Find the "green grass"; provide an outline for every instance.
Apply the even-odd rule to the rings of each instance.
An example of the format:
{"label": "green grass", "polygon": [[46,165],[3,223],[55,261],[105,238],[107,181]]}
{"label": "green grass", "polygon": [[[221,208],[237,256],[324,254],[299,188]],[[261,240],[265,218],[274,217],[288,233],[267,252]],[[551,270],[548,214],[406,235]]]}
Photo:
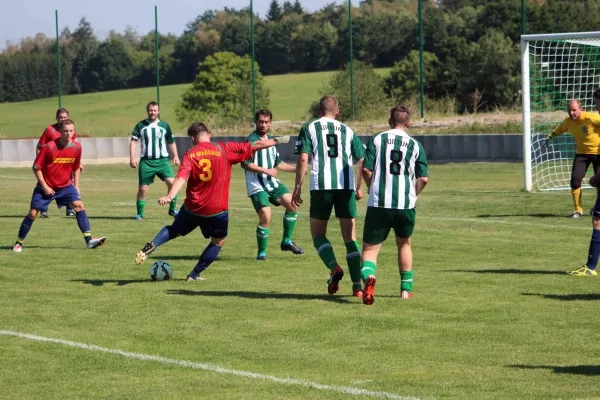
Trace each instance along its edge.
{"label": "green grass", "polygon": [[[62,105],[69,110],[77,126],[77,132],[81,135],[101,137],[129,136],[135,123],[146,117],[144,110],[147,103],[156,99],[156,88],[144,88],[118,91],[63,96]],[[318,72],[312,73],[265,76],[266,85],[271,91],[271,109],[276,120],[288,120],[294,122],[304,121],[311,103],[320,97],[323,83],[329,80],[333,72]],[[0,104],[0,138],[38,138],[46,127],[53,122],[58,102],[57,98],[48,98],[29,102]],[[175,114],[175,104],[180,101],[181,95],[192,85],[183,83],[182,85],[162,86],[160,90],[161,102],[161,118],[170,122],[176,134],[184,134],[184,128],[177,122]],[[384,68],[376,70],[383,75],[388,73],[389,69]],[[246,128],[242,134],[248,133]]]}
{"label": "green grass", "polygon": [[[598,307],[600,278],[574,278],[562,273],[585,262],[590,234],[590,221],[563,218],[572,210],[569,193],[522,193],[522,166],[514,164],[431,165],[430,183],[420,197],[414,238],[415,297],[409,301],[398,300],[399,288],[395,246],[391,240],[384,243],[379,260],[375,303],[369,308],[351,296],[347,277],[336,296],[326,296],[327,273],[310,241],[306,201],[300,212],[294,240],[307,251],[300,257],[278,251],[283,212],[275,210],[268,261],[259,263],[254,260],[256,216],[246,195],[241,168],[234,168],[230,205],[230,235],[219,259],[205,273],[206,281],[185,283],[184,278],[207,243],[197,231],[162,246],[141,267],[133,264],[135,252],[171,219],[154,201],[165,189],[157,183],[151,187],[146,221],[133,221],[137,174],[126,166],[87,166],[81,190],[95,234],[109,237],[104,248],[86,251],[75,221],[52,207],[49,219],[36,221],[20,255],[10,251],[29,202],[34,180],[29,169],[2,169],[0,224],[0,329],[25,333],[279,377],[428,399],[597,399],[600,359]],[[0,335],[1,398],[101,398],[322,399],[368,398],[166,364]],[[150,263],[161,258],[174,265],[174,281],[150,283],[147,273]],[[341,263],[345,255],[337,223],[332,220],[330,237]],[[365,202],[361,200],[357,222],[357,237],[362,237]],[[584,208],[592,206],[592,191],[583,194]],[[293,174],[281,174],[286,184],[291,185]]]}

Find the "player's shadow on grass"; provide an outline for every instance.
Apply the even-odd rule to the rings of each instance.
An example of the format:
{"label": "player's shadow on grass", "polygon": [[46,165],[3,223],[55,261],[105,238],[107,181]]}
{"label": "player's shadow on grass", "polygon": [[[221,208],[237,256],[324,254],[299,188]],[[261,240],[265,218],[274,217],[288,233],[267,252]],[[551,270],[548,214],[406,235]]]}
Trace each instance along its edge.
{"label": "player's shadow on grass", "polygon": [[[127,280],[98,279],[74,279],[70,282],[79,282],[93,286],[102,286],[110,284],[115,284],[115,286],[124,286],[129,284],[140,283],[149,283],[154,284],[158,283],[149,279]],[[186,279],[170,279],[177,281],[183,281]]]}
{"label": "player's shadow on grass", "polygon": [[567,294],[563,295],[555,294],[549,294],[527,293],[522,293],[522,295],[527,296],[538,296],[547,299],[566,301],[600,301],[600,294]]}
{"label": "player's shadow on grass", "polygon": [[297,300],[321,300],[345,304],[352,303],[341,297],[337,296],[314,294],[308,294],[278,293],[268,292],[270,293],[260,292],[236,291],[204,291],[182,290],[167,290],[167,294],[194,296],[221,297],[236,297],[252,299],[274,299]]}
{"label": "player's shadow on grass", "polygon": [[[174,261],[182,260],[185,261],[198,261],[200,254],[196,255],[154,255],[149,257],[149,259],[157,260]],[[214,261],[216,263],[224,261],[231,261],[235,260],[237,263],[241,260],[248,259],[255,260],[255,256],[250,256],[244,257],[244,255],[236,255],[235,256],[221,255]]]}
{"label": "player's shadow on grass", "polygon": [[130,216],[105,216],[99,215],[101,216],[88,216],[89,219],[116,220],[128,220],[135,221],[135,218]]}
{"label": "player's shadow on grass", "polygon": [[563,366],[557,366],[535,365],[510,365],[509,368],[530,369],[548,369],[552,371],[557,374],[571,374],[591,376],[595,376],[600,375],[600,365],[585,365]]}
{"label": "player's shadow on grass", "polygon": [[468,273],[489,274],[513,274],[536,275],[566,275],[565,271],[540,270],[536,270],[518,269],[511,268],[509,269],[495,269],[473,270],[467,270],[463,269],[459,270],[446,270],[443,272],[464,272]]}
{"label": "player's shadow on grass", "polygon": [[562,215],[546,213],[522,213],[518,214],[483,214],[475,216],[478,218],[498,218],[519,217],[524,217],[547,218],[566,218],[566,216]]}

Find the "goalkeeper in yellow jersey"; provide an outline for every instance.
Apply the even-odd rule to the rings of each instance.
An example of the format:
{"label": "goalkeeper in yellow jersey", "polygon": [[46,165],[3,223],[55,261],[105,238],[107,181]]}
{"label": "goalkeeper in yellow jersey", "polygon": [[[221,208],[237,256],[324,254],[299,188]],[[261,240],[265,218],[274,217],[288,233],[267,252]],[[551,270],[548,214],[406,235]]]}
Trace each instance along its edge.
{"label": "goalkeeper in yellow jersey", "polygon": [[568,102],[568,112],[569,116],[559,125],[554,130],[551,134],[545,138],[549,141],[555,136],[568,132],[572,134],[577,145],[576,154],[573,162],[570,185],[575,209],[569,217],[572,218],[578,218],[582,216],[583,209],[581,203],[581,185],[584,177],[590,164],[592,164],[594,169],[594,174],[600,173],[600,158],[598,154],[600,147],[600,115],[583,111],[581,103],[578,99],[573,99]]}
{"label": "goalkeeper in yellow jersey", "polygon": [[[600,189],[599,189],[595,205],[592,211],[592,221],[593,229],[588,254],[587,262],[581,267],[567,273],[578,276],[597,276],[597,267],[600,256]],[[600,186],[600,174],[597,170],[596,173],[590,180],[590,185],[599,188]],[[600,89],[597,89],[593,95],[595,106],[597,111],[600,111]]]}

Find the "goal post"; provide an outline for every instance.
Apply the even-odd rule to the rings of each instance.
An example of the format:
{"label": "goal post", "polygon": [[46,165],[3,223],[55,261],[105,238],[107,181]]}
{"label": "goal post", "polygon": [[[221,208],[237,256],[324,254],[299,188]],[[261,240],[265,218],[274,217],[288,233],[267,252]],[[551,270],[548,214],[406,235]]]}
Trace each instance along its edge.
{"label": "goal post", "polygon": [[[576,145],[571,134],[560,135],[547,144],[545,138],[567,115],[567,102],[571,99],[580,99],[584,111],[595,112],[592,92],[600,87],[600,32],[591,32],[521,35],[522,97],[524,184],[524,191],[566,190],[570,188],[570,179],[572,163],[576,149]],[[590,187],[586,183],[582,187]]]}

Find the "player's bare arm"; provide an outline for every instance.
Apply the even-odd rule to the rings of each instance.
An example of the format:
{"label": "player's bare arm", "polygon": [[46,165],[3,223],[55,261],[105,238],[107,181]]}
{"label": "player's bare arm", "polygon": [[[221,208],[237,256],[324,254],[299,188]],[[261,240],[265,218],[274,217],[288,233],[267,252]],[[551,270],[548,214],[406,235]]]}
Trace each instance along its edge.
{"label": "player's bare arm", "polygon": [[419,177],[421,178],[417,178],[416,185],[416,194],[419,195],[424,188],[428,182],[428,177]]}
{"label": "player's bare arm", "polygon": [[281,162],[281,163],[277,165],[276,169],[285,172],[296,172],[296,166],[283,162]]}
{"label": "player's bare arm", "polygon": [[272,139],[256,141],[253,145],[254,151],[256,151],[260,150],[274,146],[278,144],[285,144],[289,143],[290,139],[290,136],[281,136],[276,138]]}
{"label": "player's bare arm", "polygon": [[296,173],[295,188],[292,197],[292,204],[298,208],[303,202],[301,195],[302,186],[305,174],[307,170],[308,164],[308,153],[301,153],[297,161],[296,169]]}
{"label": "player's bare arm", "polygon": [[80,168],[77,168],[77,169],[73,171],[73,183],[79,194],[81,197],[80,185],[79,187],[80,177]]}
{"label": "player's bare arm", "polygon": [[186,182],[186,179],[179,177],[175,179],[175,180],[172,187],[167,195],[168,196],[163,196],[158,199],[158,201],[160,205],[164,205],[172,202],[174,197],[178,194],[178,192],[182,189]]}
{"label": "player's bare arm", "polygon": [[361,167],[362,173],[362,175],[367,186],[367,189],[370,190],[371,185],[372,181],[373,173],[372,171],[365,167],[363,167],[362,169]]}
{"label": "player's bare arm", "polygon": [[359,200],[363,198],[362,185],[363,177],[362,179],[363,170],[362,166],[364,161],[364,158],[362,158],[358,160],[356,170],[357,168],[356,179],[356,195],[355,193],[356,200]]}
{"label": "player's bare arm", "polygon": [[133,168],[137,168],[138,164],[138,162],[135,157],[135,151],[137,143],[137,141],[131,139],[129,147],[130,159],[130,167]]}
{"label": "player's bare arm", "polygon": [[268,175],[272,177],[275,177],[277,172],[274,168],[269,169],[261,167],[253,163],[249,163],[251,164],[241,164],[242,169],[243,169],[250,172],[258,173],[262,173]]}
{"label": "player's bare arm", "polygon": [[180,163],[180,158],[179,160],[177,149],[175,141],[174,143],[171,143],[168,145],[173,155],[173,162],[175,165],[179,165]]}
{"label": "player's bare arm", "polygon": [[51,196],[55,194],[55,191],[50,187],[49,187],[44,178],[42,171],[35,168],[33,170],[36,177],[40,186],[41,186],[47,196]]}

